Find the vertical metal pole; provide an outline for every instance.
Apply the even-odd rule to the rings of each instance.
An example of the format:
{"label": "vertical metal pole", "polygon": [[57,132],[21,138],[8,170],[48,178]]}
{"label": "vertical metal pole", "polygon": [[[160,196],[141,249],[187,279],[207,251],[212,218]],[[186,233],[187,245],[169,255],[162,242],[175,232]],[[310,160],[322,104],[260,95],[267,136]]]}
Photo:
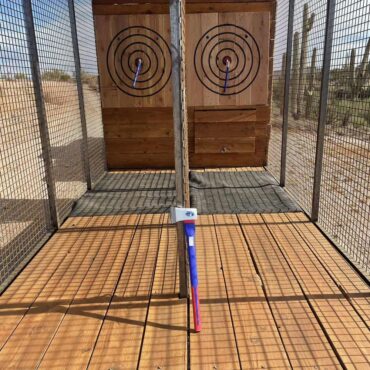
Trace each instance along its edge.
{"label": "vertical metal pole", "polygon": [[42,84],[40,67],[34,23],[31,0],[23,0],[23,10],[27,39],[29,53],[30,57],[31,69],[37,112],[39,126],[39,130],[42,148],[42,155],[44,164],[45,176],[47,186],[48,198],[48,203],[50,215],[49,226],[52,229],[57,229],[59,225],[56,202],[56,193],[54,175],[52,163],[51,149],[49,133]]}
{"label": "vertical metal pole", "polygon": [[72,40],[74,56],[75,68],[75,74],[78,94],[80,115],[81,124],[82,132],[82,160],[83,160],[85,176],[88,190],[92,190],[92,185],[91,178],[89,157],[87,124],[85,108],[84,101],[84,97],[82,81],[81,76],[81,68],[79,48],[74,4],[74,0],[68,0],[69,12],[70,19]]}
{"label": "vertical metal pole", "polygon": [[[176,191],[176,196],[177,206],[184,207],[190,205],[189,186],[188,131],[185,82],[185,71],[184,60],[185,56],[184,43],[184,5],[183,0],[170,0],[171,47],[172,63],[173,110],[175,150]],[[180,297],[184,298],[188,296],[186,265],[186,248],[183,224],[178,224],[177,228],[179,261],[180,283]]]}
{"label": "vertical metal pole", "polygon": [[327,4],[326,25],[324,51],[323,68],[321,89],[319,111],[318,129],[317,136],[316,152],[315,167],[314,180],[312,204],[311,221],[316,222],[318,219],[319,213],[320,195],[322,175],[325,129],[327,118],[327,108],[329,92],[330,71],[331,63],[332,49],[336,0],[328,0]]}
{"label": "vertical metal pole", "polygon": [[285,72],[284,93],[283,123],[282,132],[281,164],[280,175],[280,186],[284,187],[286,183],[286,173],[287,151],[288,132],[289,112],[290,81],[291,79],[291,68],[293,36],[293,26],[294,16],[295,0],[289,0],[289,11],[288,20],[287,41],[286,64]]}
{"label": "vertical metal pole", "polygon": [[[94,43],[94,51],[96,60],[98,60],[97,53],[98,55],[98,50],[97,39],[96,34],[97,36],[97,28],[95,25],[95,16],[93,13],[93,8],[92,1],[88,11],[92,11],[91,12],[93,19],[93,23]],[[96,65],[98,76],[97,74],[98,80],[97,78],[99,97],[99,102],[100,114],[102,115],[103,108],[102,105],[102,99],[100,98],[101,90],[101,72],[98,63]],[[102,145],[103,146],[104,156],[104,170],[108,172],[108,167],[106,146],[104,138],[104,134],[103,136]],[[102,120],[102,124],[103,126],[103,122]]]}

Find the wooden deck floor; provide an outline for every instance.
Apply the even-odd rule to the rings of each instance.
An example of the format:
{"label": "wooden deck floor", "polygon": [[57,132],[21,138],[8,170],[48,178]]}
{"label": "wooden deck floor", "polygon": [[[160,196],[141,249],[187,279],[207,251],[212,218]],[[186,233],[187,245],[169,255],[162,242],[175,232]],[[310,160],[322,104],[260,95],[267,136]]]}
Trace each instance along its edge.
{"label": "wooden deck floor", "polygon": [[187,301],[177,299],[178,285],[175,229],[168,223],[167,214],[70,218],[0,298],[0,369],[27,369],[179,369],[222,370],[226,369],[343,368],[368,369],[370,352],[370,289],[304,215],[293,214],[201,216],[198,224],[197,240],[203,332],[196,334],[187,328],[192,326]]}

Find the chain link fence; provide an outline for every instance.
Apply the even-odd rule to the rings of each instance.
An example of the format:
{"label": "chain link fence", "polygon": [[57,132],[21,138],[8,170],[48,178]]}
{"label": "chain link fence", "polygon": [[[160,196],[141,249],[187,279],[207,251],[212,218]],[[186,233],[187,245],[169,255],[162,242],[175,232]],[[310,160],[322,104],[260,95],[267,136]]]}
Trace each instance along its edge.
{"label": "chain link fence", "polygon": [[313,193],[313,187],[317,133],[318,127],[320,90],[321,86],[319,77],[317,83],[313,83],[313,75],[321,73],[323,64],[323,54],[325,34],[326,6],[326,1],[296,1],[293,22],[293,42],[289,101],[289,109],[286,176],[286,187],[299,202],[302,208],[310,213]]}
{"label": "chain link fence", "polygon": [[[344,0],[296,1],[289,0],[294,7],[290,15],[293,25],[290,36],[292,41],[286,50],[286,37],[276,38],[273,101],[273,131],[269,162],[269,169],[275,176],[279,176],[286,188],[310,216],[341,249],[351,259],[366,273],[370,272],[370,62],[370,2]],[[282,96],[282,81],[287,72],[283,60],[287,63],[290,46],[290,57],[288,82],[289,88],[286,105],[287,109],[285,121]],[[288,25],[287,2],[281,1],[278,5],[277,24]],[[279,168],[284,168],[284,173],[279,173]],[[329,63],[325,66],[325,57]]]}
{"label": "chain link fence", "polygon": [[[93,20],[90,0],[0,0],[0,145],[0,288],[4,287],[37,250],[44,240],[69,214],[74,203],[90,186],[95,184],[105,173],[105,157]],[[281,182],[312,218],[343,251],[366,272],[370,272],[370,62],[370,3],[362,1],[334,0],[304,1],[282,0],[277,3],[272,102],[272,134],[270,152],[269,169]],[[333,28],[328,27],[331,13],[335,16]],[[331,56],[330,67],[325,67],[324,59]],[[333,36],[333,45],[325,42]]]}
{"label": "chain link fence", "polygon": [[49,132],[53,172],[55,183],[57,210],[59,220],[64,220],[70,213],[74,200],[80,197],[86,190],[85,176],[83,167],[82,136],[81,122],[77,89],[76,76],[68,2],[67,0],[32,0],[32,7],[36,38],[40,67],[47,123]]}
{"label": "chain link fence", "polygon": [[269,148],[269,155],[268,170],[278,179],[280,176],[280,168],[281,164],[279,159],[281,158],[283,117],[284,109],[285,78],[287,50],[288,21],[289,11],[289,0],[283,0],[277,3],[276,16],[275,43],[274,52],[272,84],[273,88],[272,95],[271,126],[271,134]]}
{"label": "chain link fence", "polygon": [[[53,230],[60,225],[70,212],[74,203],[87,189],[89,175],[93,184],[104,174],[105,165],[103,137],[93,21],[90,1],[52,0],[0,0],[0,146],[0,290],[5,287],[34,254]],[[81,68],[80,79],[77,69],[79,65],[73,40],[73,21],[77,23],[77,38],[80,42]],[[83,139],[84,123],[87,130],[87,149]],[[78,83],[83,87],[83,96],[79,96]],[[87,118],[84,122],[81,105],[81,101]],[[90,166],[86,169],[86,157]],[[70,16],[75,12],[75,17]]]}
{"label": "chain link fence", "polygon": [[99,92],[99,83],[97,59],[95,48],[95,32],[91,0],[74,0],[78,40],[81,66],[81,80],[83,87],[84,101],[87,125],[89,163],[92,185],[96,184],[102,177],[106,171],[105,150],[103,128],[102,119],[101,102]]}
{"label": "chain link fence", "polygon": [[44,180],[45,176],[35,94],[33,85],[22,2],[18,1],[1,1],[0,12],[0,38],[1,42],[0,57],[1,78],[0,83],[0,250],[0,283],[1,285],[34,249],[36,244],[45,236],[49,228],[49,217],[47,203],[47,187]]}
{"label": "chain link fence", "polygon": [[343,247],[349,256],[370,272],[370,109],[370,1],[357,1],[337,0],[333,37],[333,44],[329,85],[328,114],[324,140],[323,175],[320,201],[319,224],[324,229],[328,231],[333,240]]}

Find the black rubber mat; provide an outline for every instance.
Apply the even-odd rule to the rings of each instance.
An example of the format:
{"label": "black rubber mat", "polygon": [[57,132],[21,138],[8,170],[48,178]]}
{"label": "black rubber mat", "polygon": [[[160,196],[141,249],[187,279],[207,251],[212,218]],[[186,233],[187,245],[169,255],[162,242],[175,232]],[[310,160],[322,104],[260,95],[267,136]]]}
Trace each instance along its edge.
{"label": "black rubber mat", "polygon": [[[275,179],[268,172],[259,171],[255,172],[190,172],[191,200],[192,207],[197,208],[200,214],[264,213],[294,212],[300,210],[283,189],[279,187]],[[78,201],[73,211],[72,216],[107,215],[114,215],[134,213],[163,213],[168,212],[170,207],[175,205],[175,177],[173,173],[163,173],[159,172],[147,173],[120,173],[109,173],[99,182],[94,190],[87,193]]]}
{"label": "black rubber mat", "polygon": [[191,195],[191,203],[196,208],[200,214],[223,214],[246,213],[272,213],[293,212],[300,211],[300,209],[284,190],[280,187],[276,181],[268,172],[260,171],[254,172],[216,172],[190,173]]}

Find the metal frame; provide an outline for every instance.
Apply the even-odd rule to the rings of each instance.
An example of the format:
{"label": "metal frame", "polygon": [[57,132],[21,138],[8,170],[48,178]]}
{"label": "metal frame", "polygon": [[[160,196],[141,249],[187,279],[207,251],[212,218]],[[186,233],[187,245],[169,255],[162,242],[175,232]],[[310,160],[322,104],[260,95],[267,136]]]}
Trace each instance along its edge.
{"label": "metal frame", "polygon": [[[169,5],[170,9],[171,39],[172,71],[173,103],[174,136],[175,144],[175,160],[176,182],[176,198],[177,206],[182,207],[189,206],[190,201],[189,192],[189,169],[188,146],[188,127],[186,103],[185,76],[184,56],[185,54],[183,41],[184,33],[184,7],[183,0],[171,0]],[[177,225],[179,263],[180,283],[180,298],[184,298],[188,296],[188,289],[186,267],[186,249],[183,223]]]}
{"label": "metal frame", "polygon": [[291,68],[292,52],[293,34],[294,16],[295,0],[289,0],[289,9],[287,37],[286,65],[285,71],[284,94],[283,124],[282,131],[282,140],[281,157],[280,180],[280,186],[285,187],[286,181],[286,174],[287,152],[288,132],[289,110],[290,83],[291,77]]}
{"label": "metal frame", "polygon": [[81,67],[79,49],[77,30],[75,11],[74,4],[74,0],[68,0],[69,14],[70,19],[72,40],[74,57],[75,67],[75,75],[77,87],[79,103],[80,117],[81,121],[82,137],[82,144],[81,151],[85,174],[87,187],[88,191],[92,189],[92,184],[89,159],[88,138],[87,125],[85,109],[83,88],[81,76]]}
{"label": "metal frame", "polygon": [[327,109],[329,89],[330,70],[331,62],[335,13],[336,0],[328,0],[327,4],[326,23],[325,37],[324,54],[322,80],[320,98],[318,127],[315,164],[314,181],[312,202],[311,221],[315,222],[318,221],[320,202],[320,195],[322,175],[323,159],[324,149],[325,129],[327,118]]}
{"label": "metal frame", "polygon": [[23,7],[24,19],[27,36],[28,49],[29,51],[32,77],[36,103],[38,120],[45,174],[48,196],[48,203],[50,215],[49,226],[51,231],[59,227],[59,223],[56,202],[56,191],[54,174],[52,162],[50,139],[43,92],[39,60],[32,8],[31,0],[23,0]]}

